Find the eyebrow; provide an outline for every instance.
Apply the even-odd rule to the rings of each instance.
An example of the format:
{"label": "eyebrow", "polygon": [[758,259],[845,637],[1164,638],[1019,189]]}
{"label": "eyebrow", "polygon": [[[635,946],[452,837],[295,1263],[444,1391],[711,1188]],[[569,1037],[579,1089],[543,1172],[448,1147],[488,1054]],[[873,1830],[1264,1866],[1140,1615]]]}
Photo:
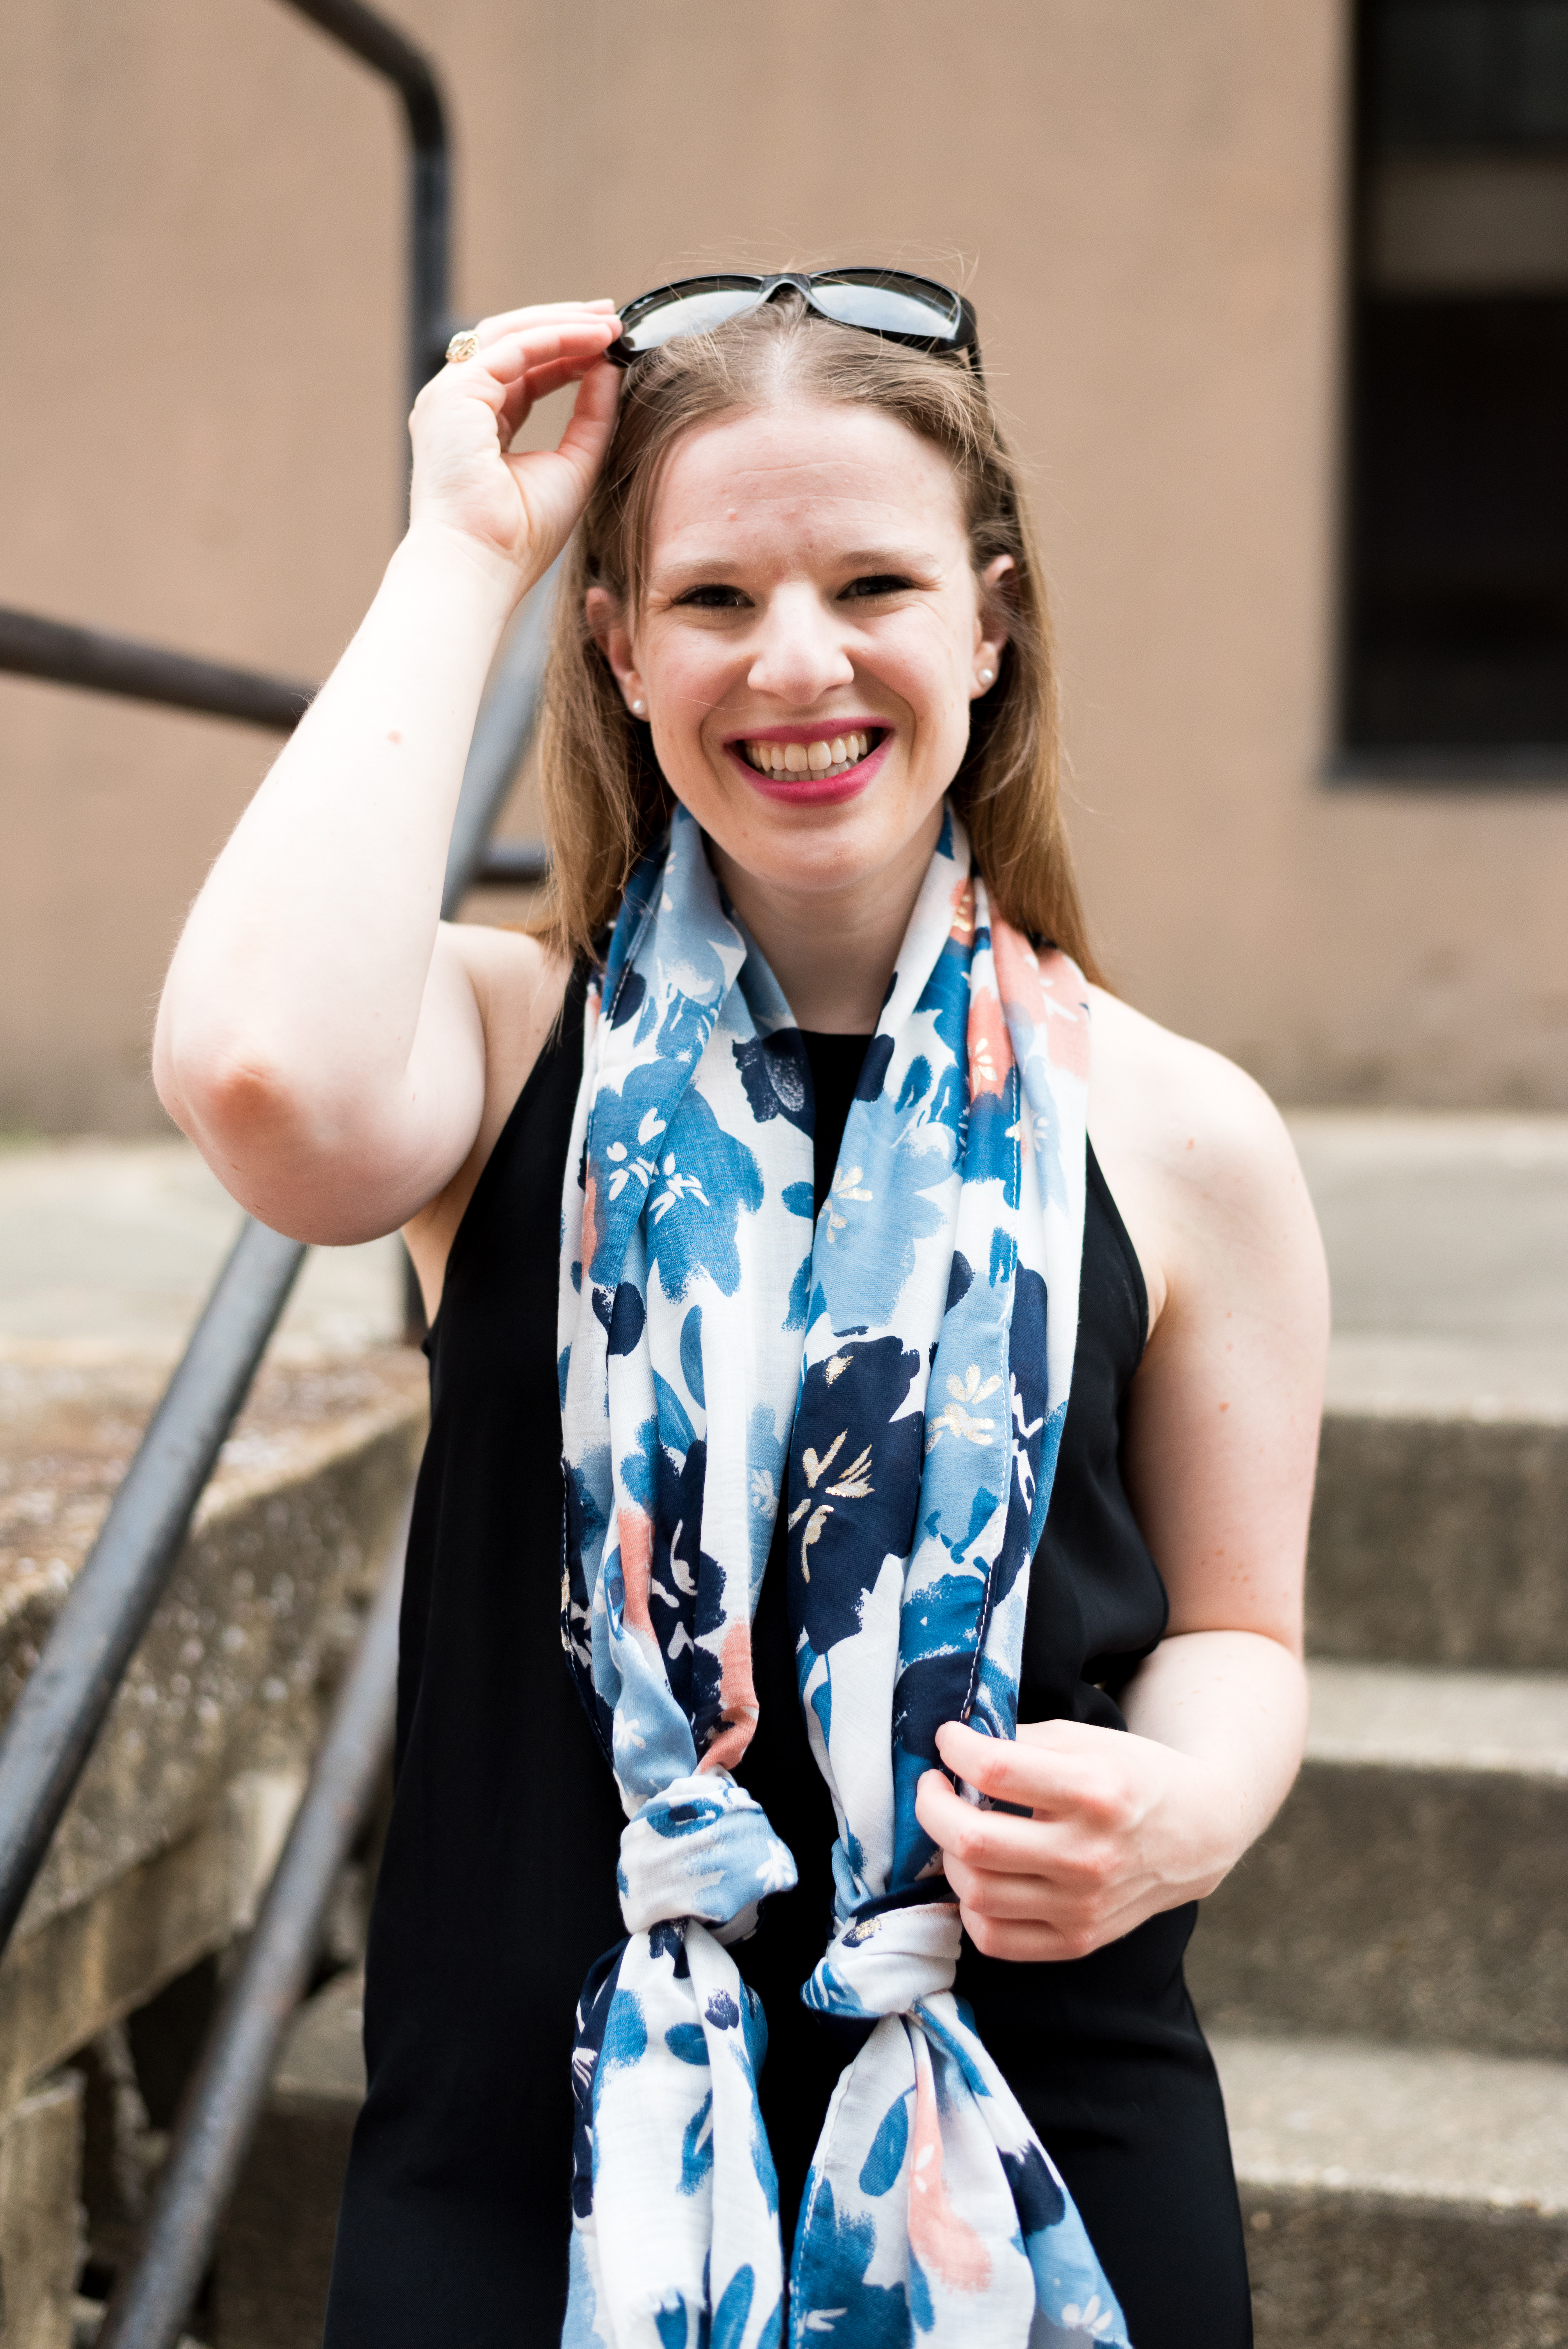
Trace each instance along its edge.
{"label": "eyebrow", "polygon": [[[925,548],[883,546],[846,550],[835,559],[838,566],[855,572],[938,572],[944,567],[934,552]],[[726,578],[743,566],[735,556],[716,556],[706,558],[684,558],[665,568],[650,569],[649,581],[668,592],[679,583],[688,585]]]}

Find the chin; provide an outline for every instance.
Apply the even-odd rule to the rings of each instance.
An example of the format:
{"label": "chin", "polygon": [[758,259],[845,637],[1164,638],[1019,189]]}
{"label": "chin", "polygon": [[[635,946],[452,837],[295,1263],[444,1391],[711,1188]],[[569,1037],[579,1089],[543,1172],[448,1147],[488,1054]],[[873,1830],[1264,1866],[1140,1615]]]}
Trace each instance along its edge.
{"label": "chin", "polygon": [[872,788],[847,798],[779,799],[748,792],[748,803],[738,807],[727,792],[722,809],[692,808],[725,864],[766,887],[793,894],[843,893],[874,878],[907,857],[925,862],[938,829],[943,794],[922,793],[917,802]]}

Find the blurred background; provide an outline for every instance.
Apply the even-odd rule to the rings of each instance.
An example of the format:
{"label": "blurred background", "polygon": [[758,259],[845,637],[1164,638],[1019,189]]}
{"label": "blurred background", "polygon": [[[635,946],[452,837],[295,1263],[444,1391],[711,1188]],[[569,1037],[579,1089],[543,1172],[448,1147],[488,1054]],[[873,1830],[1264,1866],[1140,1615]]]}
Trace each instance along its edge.
{"label": "blurred background", "polygon": [[[1307,1585],[1314,1725],[1303,1775],[1275,1825],[1205,1907],[1190,1974],[1222,2066],[1264,2349],[1566,2349],[1568,2333],[1568,0],[388,0],[441,80],[455,158],[452,324],[536,298],[630,295],[706,267],[893,261],[963,285],[977,305],[987,374],[1028,468],[1065,675],[1071,826],[1100,955],[1131,1002],[1242,1061],[1283,1102],[1328,1246],[1336,1317]],[[256,729],[0,672],[0,2349],[316,2349],[339,2187],[363,2085],[360,1964],[384,1823],[403,1511],[427,1417],[395,1240],[311,1256],[248,1226],[160,1413],[155,1408],[232,1238],[238,1211],[157,1106],[147,1063],[156,992],[186,905],[276,748]],[[406,130],[389,88],[309,18],[354,15],[348,0],[8,0],[0,38],[0,648],[32,613],[311,685],[326,675],[370,598],[404,521],[409,314]],[[505,795],[489,885],[449,891],[463,919],[524,919],[539,819],[526,757],[527,610],[477,734],[468,782]],[[521,1522],[520,1569],[556,1573],[557,1527]]]}
{"label": "blurred background", "polygon": [[[443,72],[457,151],[455,305],[462,317],[549,295],[631,295],[671,274],[727,261],[898,259],[962,281],[978,306],[988,372],[1030,467],[1061,639],[1078,847],[1103,956],[1131,1001],[1239,1059],[1284,1101],[1568,1106],[1568,6],[1549,0],[408,0],[400,19]],[[0,461],[0,601],[314,680],[328,669],[370,596],[401,523],[403,160],[394,102],[370,74],[271,0],[14,0],[0,33],[0,267],[7,349]],[[249,734],[0,678],[0,1118],[25,1128],[137,1132],[160,1120],[145,1072],[150,1011],[181,912],[271,753]]]}

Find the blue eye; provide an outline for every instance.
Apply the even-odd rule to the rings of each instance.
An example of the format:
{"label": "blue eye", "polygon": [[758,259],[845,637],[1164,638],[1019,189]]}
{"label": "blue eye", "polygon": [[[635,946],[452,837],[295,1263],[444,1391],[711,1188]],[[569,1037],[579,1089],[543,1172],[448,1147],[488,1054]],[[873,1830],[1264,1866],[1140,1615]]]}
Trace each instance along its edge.
{"label": "blue eye", "polygon": [[858,598],[876,597],[906,590],[913,585],[905,576],[895,574],[870,574],[854,580],[843,592],[845,596]]}

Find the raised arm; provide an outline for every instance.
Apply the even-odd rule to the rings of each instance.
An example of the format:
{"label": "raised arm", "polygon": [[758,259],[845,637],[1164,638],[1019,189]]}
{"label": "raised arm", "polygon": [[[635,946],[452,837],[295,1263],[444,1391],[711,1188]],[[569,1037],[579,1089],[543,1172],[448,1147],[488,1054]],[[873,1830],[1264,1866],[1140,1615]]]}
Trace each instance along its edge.
{"label": "raised arm", "polygon": [[[163,989],[152,1063],[160,1098],[236,1198],[272,1226],[313,1242],[349,1243],[395,1229],[427,1204],[464,1164],[479,1133],[485,1098],[484,987],[461,940],[438,918],[450,828],[484,678],[512,609],[554,559],[580,513],[613,429],[618,376],[600,359],[618,324],[605,302],[529,307],[483,322],[477,356],[438,375],[415,405],[411,521],[363,625],[239,823],[191,909]],[[573,414],[557,450],[511,455],[510,444],[535,399],[580,379]]]}

